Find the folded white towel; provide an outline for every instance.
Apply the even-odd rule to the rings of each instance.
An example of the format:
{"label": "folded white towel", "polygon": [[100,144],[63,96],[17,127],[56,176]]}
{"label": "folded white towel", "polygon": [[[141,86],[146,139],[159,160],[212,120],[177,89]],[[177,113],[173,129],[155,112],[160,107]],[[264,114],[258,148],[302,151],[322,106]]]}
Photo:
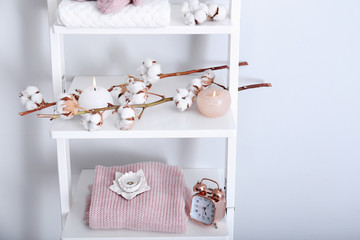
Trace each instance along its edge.
{"label": "folded white towel", "polygon": [[60,20],[65,26],[73,28],[81,27],[94,28],[151,28],[164,27],[169,25],[170,21],[171,8],[168,0],[143,0],[139,7],[132,4],[126,6],[115,13],[107,14],[102,14],[98,9],[95,1],[80,2],[69,0],[62,0],[59,6],[58,11]]}

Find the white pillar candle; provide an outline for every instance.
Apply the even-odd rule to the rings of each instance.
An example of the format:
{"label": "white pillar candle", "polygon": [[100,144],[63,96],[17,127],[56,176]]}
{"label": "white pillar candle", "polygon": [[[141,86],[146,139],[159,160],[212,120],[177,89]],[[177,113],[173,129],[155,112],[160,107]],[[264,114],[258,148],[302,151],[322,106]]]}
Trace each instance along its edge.
{"label": "white pillar candle", "polygon": [[223,89],[219,89],[209,88],[200,92],[197,97],[197,105],[200,112],[202,114],[207,117],[219,117],[225,115],[229,109],[231,101],[231,99],[229,91]]}
{"label": "white pillar candle", "polygon": [[[96,83],[95,76],[93,79],[93,86],[86,89],[82,92],[78,100],[80,108],[81,107],[89,110],[90,109],[108,107],[108,103],[113,104],[114,104],[113,98],[112,97],[108,90],[100,86],[97,86]],[[103,117],[103,119],[105,119],[111,115],[111,110],[104,112]]]}

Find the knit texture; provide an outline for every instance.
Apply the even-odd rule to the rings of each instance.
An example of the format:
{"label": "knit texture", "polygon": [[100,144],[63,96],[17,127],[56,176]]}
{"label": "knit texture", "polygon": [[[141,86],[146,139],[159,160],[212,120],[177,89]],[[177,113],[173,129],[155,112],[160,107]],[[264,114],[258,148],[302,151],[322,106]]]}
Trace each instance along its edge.
{"label": "knit texture", "polygon": [[100,11],[105,14],[112,13],[113,13],[119,10],[125,6],[131,3],[134,3],[135,6],[139,5],[141,2],[140,0],[133,0],[135,1],[129,0],[97,0],[97,6]]}
{"label": "knit texture", "polygon": [[[59,19],[64,26],[72,28],[84,27],[91,28],[153,28],[169,26],[171,9],[168,0],[142,0],[138,6],[135,6],[135,2],[122,7],[121,3],[129,2],[131,0],[125,0],[125,2],[120,1],[116,2],[119,5],[114,5],[115,1],[105,0],[80,2],[71,0],[62,0],[58,8]],[[108,14],[104,14],[98,9],[97,4],[101,5],[101,3],[104,3],[103,10],[108,9],[119,8],[119,10]]]}
{"label": "knit texture", "polygon": [[[127,229],[145,231],[150,231],[174,233],[181,233],[186,231],[187,216],[186,212],[189,207],[190,189],[186,187],[182,171],[180,167],[153,162],[139,163],[122,166],[110,167],[96,166],[94,180],[91,197],[87,199],[88,204],[85,209],[84,220],[92,229]],[[137,196],[131,200],[127,200],[117,194],[108,188],[112,185],[115,177],[115,172],[126,172],[131,171],[135,172],[141,169],[143,170],[148,184],[151,189]]]}

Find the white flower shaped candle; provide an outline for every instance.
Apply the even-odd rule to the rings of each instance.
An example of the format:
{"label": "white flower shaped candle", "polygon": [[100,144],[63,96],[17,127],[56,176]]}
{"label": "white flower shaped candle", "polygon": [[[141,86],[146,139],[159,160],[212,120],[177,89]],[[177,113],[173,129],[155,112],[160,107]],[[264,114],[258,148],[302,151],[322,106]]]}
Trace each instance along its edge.
{"label": "white flower shaped candle", "polygon": [[131,171],[127,172],[123,174],[120,172],[116,172],[115,175],[115,179],[112,184],[109,188],[126,199],[129,200],[133,199],[137,195],[147,191],[150,190],[150,186],[147,183],[144,173],[142,169],[141,169],[136,172],[135,173]]}

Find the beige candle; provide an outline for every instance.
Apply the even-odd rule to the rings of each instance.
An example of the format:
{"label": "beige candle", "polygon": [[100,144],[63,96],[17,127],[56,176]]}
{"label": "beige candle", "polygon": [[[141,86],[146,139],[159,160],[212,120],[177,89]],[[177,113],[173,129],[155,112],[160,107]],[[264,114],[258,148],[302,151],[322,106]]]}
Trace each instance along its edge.
{"label": "beige candle", "polygon": [[198,94],[197,101],[197,105],[200,112],[202,114],[207,117],[214,117],[212,118],[223,116],[228,110],[230,106],[231,100],[230,94],[229,91],[223,89],[217,88],[209,88],[202,91]]}

